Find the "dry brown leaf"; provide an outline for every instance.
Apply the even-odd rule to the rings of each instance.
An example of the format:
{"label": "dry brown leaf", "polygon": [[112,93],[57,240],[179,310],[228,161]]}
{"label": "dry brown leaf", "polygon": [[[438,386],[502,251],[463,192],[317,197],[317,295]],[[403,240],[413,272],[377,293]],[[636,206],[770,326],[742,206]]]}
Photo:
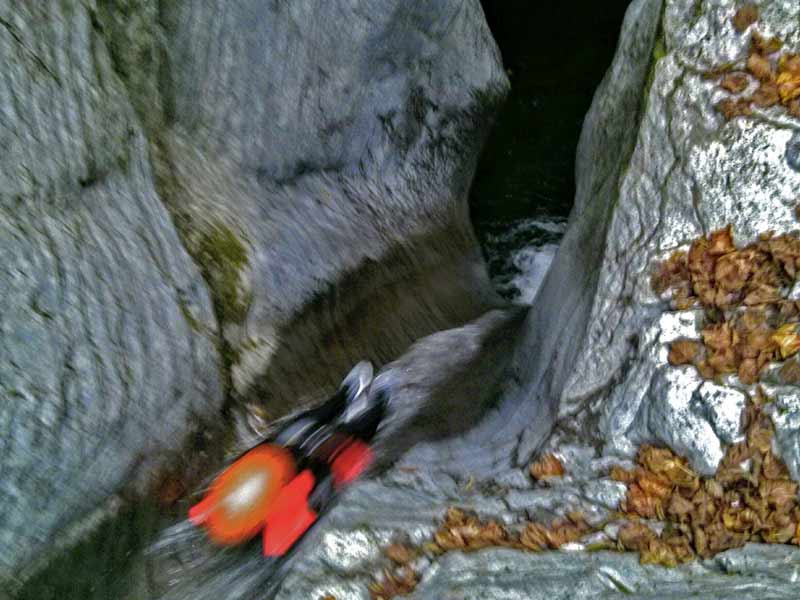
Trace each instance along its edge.
{"label": "dry brown leaf", "polygon": [[695,364],[697,369],[701,376],[705,379],[714,379],[716,373],[712,366],[706,360],[702,360]]}
{"label": "dry brown leaf", "polygon": [[[674,289],[687,286],[689,282],[689,273],[687,265],[687,254],[684,252],[675,252],[667,260],[657,263],[652,275],[651,282],[653,288],[659,295],[669,289]],[[800,204],[798,204],[798,210],[800,210]]]}
{"label": "dry brown leaf", "polygon": [[748,385],[755,383],[758,379],[759,369],[757,362],[754,358],[746,358],[740,363],[737,374],[742,383]]}
{"label": "dry brown leaf", "polygon": [[794,100],[800,97],[800,79],[796,79],[794,78],[790,79],[785,75],[780,75],[778,83],[777,92],[781,102],[787,105]]}
{"label": "dry brown leaf", "polygon": [[694,510],[695,506],[691,501],[678,494],[672,494],[667,507],[667,513],[680,518],[684,517]]}
{"label": "dry brown leaf", "polygon": [[628,483],[634,482],[636,478],[636,474],[635,470],[627,470],[614,464],[610,471],[610,477],[614,480],[619,482]]}
{"label": "dry brown leaf", "polygon": [[749,99],[738,99],[726,98],[719,101],[715,106],[718,112],[720,112],[726,120],[731,120],[737,117],[744,116],[748,116],[752,114],[752,110]]}
{"label": "dry brown leaf", "polygon": [[669,480],[664,476],[645,470],[641,470],[637,475],[637,483],[645,494],[656,499],[663,500],[671,494],[672,486]]}
{"label": "dry brown leaf", "polygon": [[637,521],[632,521],[624,524],[620,527],[618,535],[618,540],[625,550],[640,551],[648,547],[649,543],[657,538],[656,533],[646,525]]}
{"label": "dry brown leaf", "polygon": [[638,454],[638,460],[645,468],[657,474],[664,476],[670,483],[678,486],[696,489],[698,480],[698,476],[687,464],[686,460],[677,456],[669,448],[660,448],[649,445],[643,445]]}
{"label": "dry brown leaf", "polygon": [[776,332],[772,335],[772,340],[778,345],[781,357],[785,359],[797,353],[800,349],[800,334],[798,334],[798,323],[787,323],[778,328]]}
{"label": "dry brown leaf", "polygon": [[575,520],[571,519],[567,520],[555,520],[545,532],[549,548],[556,549],[567,543],[574,542],[587,533],[591,529],[587,523],[581,519]]}
{"label": "dry brown leaf", "polygon": [[671,344],[668,356],[668,362],[674,366],[689,364],[693,364],[699,354],[701,346],[700,343],[694,340],[677,340]]}
{"label": "dry brown leaf", "polygon": [[734,94],[740,93],[748,87],[750,80],[747,74],[743,72],[733,72],[724,76],[720,82],[720,87]]}
{"label": "dry brown leaf", "polygon": [[748,3],[739,8],[733,17],[732,22],[735,29],[739,33],[744,32],[747,28],[758,20],[759,16],[759,10],[757,5],[750,3]]}
{"label": "dry brown leaf", "polygon": [[760,533],[765,543],[779,543],[784,544],[791,541],[795,534],[797,524],[793,521],[787,518],[785,522],[777,526],[768,528]]}
{"label": "dry brown leaf", "polygon": [[771,443],[773,435],[771,426],[767,427],[763,427],[758,422],[751,425],[747,433],[747,444],[751,451],[757,451],[764,455],[771,452]]}
{"label": "dry brown leaf", "polygon": [[414,548],[408,545],[400,543],[395,543],[390,545],[384,550],[384,554],[393,562],[400,565],[404,565],[413,561],[418,555],[418,551]]}
{"label": "dry brown leaf", "polygon": [[763,479],[759,485],[759,492],[761,496],[770,505],[781,512],[793,507],[791,504],[797,501],[797,492],[798,488],[797,483],[787,479],[779,479],[771,480]]}
{"label": "dry brown leaf", "polygon": [[757,31],[753,31],[751,39],[752,48],[759,54],[766,56],[779,52],[783,46],[783,41],[776,37],[767,38],[763,36]]}
{"label": "dry brown leaf", "polygon": [[721,352],[730,349],[733,344],[733,332],[728,322],[725,322],[717,324],[709,325],[702,330],[702,335],[705,346],[712,350]]}
{"label": "dry brown leaf", "polygon": [[508,545],[510,541],[508,532],[503,525],[493,520],[483,521],[474,514],[452,507],[447,512],[445,520],[434,535],[434,542],[443,551],[458,549],[467,551],[476,550],[486,547]]}
{"label": "dry brown leaf", "polygon": [[724,256],[720,257],[716,262],[714,270],[714,278],[718,286],[727,291],[740,291],[745,285],[752,272],[752,266],[750,262],[744,254],[739,252],[732,252]]}
{"label": "dry brown leaf", "polygon": [[539,480],[551,477],[560,477],[564,475],[565,471],[562,463],[554,454],[548,453],[535,462],[530,467],[530,473],[534,479]]}
{"label": "dry brown leaf", "polygon": [[679,563],[676,555],[670,546],[658,539],[651,541],[645,549],[640,552],[640,563],[658,565],[666,567],[676,567]]}
{"label": "dry brown leaf", "polygon": [[385,571],[382,580],[374,582],[369,585],[370,596],[372,600],[389,600],[398,596],[406,595],[412,592],[416,587],[418,583],[418,576],[414,571],[405,567],[396,572]]}
{"label": "dry brown leaf", "polygon": [[711,256],[720,256],[736,250],[733,239],[732,227],[729,225],[728,227],[714,231],[709,236],[707,251]]}
{"label": "dry brown leaf", "polygon": [[773,68],[769,60],[760,54],[754,53],[748,57],[747,64],[747,70],[758,79],[764,82],[774,81],[775,75]]}
{"label": "dry brown leaf", "polygon": [[753,105],[763,108],[767,108],[775,105],[781,102],[781,96],[778,84],[768,82],[760,85],[751,98]]}
{"label": "dry brown leaf", "polygon": [[527,523],[520,536],[520,542],[523,547],[529,550],[536,551],[542,550],[546,548],[548,543],[547,536],[547,532],[545,527],[537,523]]}
{"label": "dry brown leaf", "polygon": [[662,501],[658,498],[647,494],[636,482],[629,485],[623,509],[626,512],[650,519],[662,519],[664,514]]}
{"label": "dry brown leaf", "polygon": [[705,491],[710,498],[719,499],[723,498],[724,490],[722,487],[715,479],[709,479],[705,481],[704,487]]}
{"label": "dry brown leaf", "polygon": [[781,56],[778,65],[779,72],[784,73],[789,73],[795,76],[800,76],[800,53],[786,53]]}
{"label": "dry brown leaf", "polygon": [[770,452],[765,455],[763,461],[761,468],[761,472],[766,479],[783,479],[788,477],[788,470],[785,465]]}
{"label": "dry brown leaf", "polygon": [[775,302],[780,298],[779,290],[774,286],[763,283],[751,286],[743,301],[745,305],[752,306]]}

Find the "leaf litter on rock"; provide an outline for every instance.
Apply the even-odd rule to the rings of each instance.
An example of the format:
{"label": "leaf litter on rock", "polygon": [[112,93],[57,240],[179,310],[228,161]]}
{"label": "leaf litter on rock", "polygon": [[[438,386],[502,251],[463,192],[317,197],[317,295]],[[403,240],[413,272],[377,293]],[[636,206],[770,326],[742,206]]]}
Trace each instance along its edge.
{"label": "leaf litter on rock", "polygon": [[[726,120],[752,115],[752,107],[767,108],[780,105],[784,107],[791,116],[800,118],[800,54],[787,51],[781,52],[784,48],[784,42],[776,37],[765,38],[757,31],[753,31],[748,55],[745,65],[746,71],[731,71],[731,65],[711,70],[706,74],[713,79],[718,79],[719,88],[738,96],[750,86],[751,78],[758,83],[758,88],[749,96],[723,99],[717,103],[716,107]],[[733,20],[735,29],[742,32],[758,19],[758,9],[753,5],[746,5],[737,12]]]}
{"label": "leaf litter on rock", "polygon": [[681,339],[671,342],[667,359],[672,366],[694,365],[703,378],[714,379],[720,375],[735,374],[746,384],[755,383],[769,363],[793,357],[800,349],[800,305],[787,297],[800,272],[800,240],[796,234],[764,234],[755,242],[738,249],[733,242],[733,231],[730,226],[693,241],[688,252],[676,252],[655,267],[651,281],[654,292],[661,294],[669,291],[671,306],[678,310],[701,307],[704,311],[704,323],[699,340]]}
{"label": "leaf litter on rock", "polygon": [[[786,465],[772,452],[773,424],[763,408],[771,403],[759,385],[751,397],[743,416],[744,440],[728,446],[716,473],[710,477],[702,477],[692,469],[687,460],[668,449],[645,444],[639,448],[634,469],[611,466],[609,476],[627,486],[626,498],[620,503],[617,517],[623,519],[614,543],[594,543],[591,548],[637,552],[641,563],[673,567],[754,542],[800,545],[800,508],[797,482],[791,480]],[[605,524],[591,526],[578,511],[547,524],[529,521],[514,528],[493,519],[481,519],[476,513],[451,506],[430,542],[419,548],[395,544],[388,546],[384,553],[400,569],[384,571],[383,578],[369,586],[373,600],[390,598],[410,593],[418,583],[418,576],[411,567],[411,561],[424,553],[435,556],[451,551],[469,552],[492,547],[504,547],[536,552],[557,549],[602,531]],[[663,523],[659,533],[651,525],[655,520]]]}

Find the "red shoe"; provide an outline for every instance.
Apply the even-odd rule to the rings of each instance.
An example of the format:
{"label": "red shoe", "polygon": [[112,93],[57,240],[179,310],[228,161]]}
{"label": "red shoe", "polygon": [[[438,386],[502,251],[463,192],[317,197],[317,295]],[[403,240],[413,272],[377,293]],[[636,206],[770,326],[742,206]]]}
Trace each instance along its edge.
{"label": "red shoe", "polygon": [[284,555],[299,539],[317,519],[318,515],[309,505],[309,495],[315,485],[315,479],[311,471],[306,469],[281,490],[274,502],[269,508],[263,533],[263,555],[269,557],[278,557]]}

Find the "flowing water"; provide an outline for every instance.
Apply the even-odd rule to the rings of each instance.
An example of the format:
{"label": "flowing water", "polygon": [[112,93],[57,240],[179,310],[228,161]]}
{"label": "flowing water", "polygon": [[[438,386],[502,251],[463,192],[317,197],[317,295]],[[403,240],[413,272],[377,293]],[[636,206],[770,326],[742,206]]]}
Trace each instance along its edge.
{"label": "flowing water", "polygon": [[609,0],[602,2],[553,3],[523,0],[484,0],[483,4],[487,19],[500,48],[511,84],[512,90],[489,138],[477,169],[470,200],[473,223],[483,248],[492,278],[500,294],[508,299],[531,304],[564,232],[575,193],[574,156],[583,121],[595,90],[612,59],[620,26],[629,0]]}
{"label": "flowing water", "polygon": [[531,305],[558,248],[558,244],[566,229],[566,219],[559,216],[541,216],[543,217],[491,222],[484,225],[482,243],[493,283],[500,294],[508,300]]}

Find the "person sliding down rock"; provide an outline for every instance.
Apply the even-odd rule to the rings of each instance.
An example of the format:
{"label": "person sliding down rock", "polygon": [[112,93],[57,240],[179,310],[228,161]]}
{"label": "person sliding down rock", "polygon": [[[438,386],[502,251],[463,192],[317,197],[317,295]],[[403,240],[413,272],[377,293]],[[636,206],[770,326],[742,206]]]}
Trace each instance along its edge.
{"label": "person sliding down rock", "polygon": [[349,373],[336,393],[322,405],[290,419],[270,438],[261,442],[240,456],[214,480],[203,499],[189,510],[189,519],[193,524],[204,529],[213,542],[226,546],[241,544],[263,532],[263,554],[267,557],[282,557],[295,545],[323,512],[329,508],[339,491],[360,476],[373,461],[373,453],[370,446],[385,414],[386,394],[383,390],[371,395],[369,389],[373,379],[373,366],[368,362],[361,362]]}

